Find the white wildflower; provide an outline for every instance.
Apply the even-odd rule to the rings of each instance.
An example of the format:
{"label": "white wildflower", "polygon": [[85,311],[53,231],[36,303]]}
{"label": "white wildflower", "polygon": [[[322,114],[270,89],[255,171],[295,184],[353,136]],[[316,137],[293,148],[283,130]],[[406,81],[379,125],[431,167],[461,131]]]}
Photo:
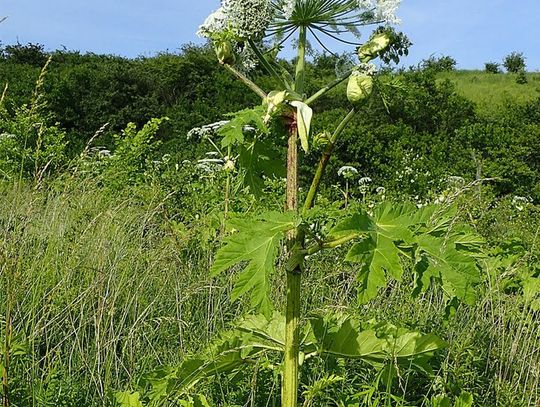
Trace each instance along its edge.
{"label": "white wildflower", "polygon": [[358,6],[360,9],[367,10],[373,8],[373,4],[372,0],[358,0]]}
{"label": "white wildflower", "polygon": [[110,150],[106,149],[99,149],[97,152],[98,156],[101,157],[110,157],[111,155],[111,154]]}
{"label": "white wildflower", "polygon": [[223,164],[223,160],[219,159],[202,159],[197,161],[197,163],[196,168],[204,173],[211,174],[216,172],[222,168]]}
{"label": "white wildflower", "polygon": [[292,16],[296,4],[296,0],[284,0],[282,4],[281,9],[283,16],[286,19],[290,19]]}
{"label": "white wildflower", "polygon": [[248,73],[254,70],[258,65],[258,60],[251,46],[245,44],[238,54],[239,60],[239,64],[243,72]]}
{"label": "white wildflower", "polygon": [[213,33],[217,33],[222,31],[227,28],[227,16],[224,11],[223,7],[220,8],[211,13],[205,20],[203,24],[199,28],[197,32],[197,36],[204,38],[210,38]]}
{"label": "white wildflower", "polygon": [[369,177],[362,177],[361,179],[360,177],[359,183],[360,185],[364,185],[368,184],[372,182],[372,179]]}
{"label": "white wildflower", "polygon": [[199,28],[197,35],[206,38],[210,38],[230,28],[234,30],[235,34],[244,39],[256,39],[262,37],[271,21],[271,7],[270,0],[222,0],[221,7],[208,16],[204,22]]}
{"label": "white wildflower", "polygon": [[434,204],[439,205],[439,204],[443,204],[447,199],[446,195],[444,193],[440,195],[435,199]]}
{"label": "white wildflower", "polygon": [[381,186],[376,188],[376,193],[380,195],[384,195],[386,191],[385,187],[384,187]]}
{"label": "white wildflower", "polygon": [[532,202],[532,199],[526,198],[528,197],[518,196],[514,196],[512,200],[512,203],[515,208],[519,211],[523,211],[528,204]]}
{"label": "white wildflower", "polygon": [[371,76],[375,75],[377,72],[377,67],[372,63],[360,63],[356,68],[360,73]]}
{"label": "white wildflower", "polygon": [[206,159],[202,159],[198,160],[198,163],[203,164],[203,163],[212,164],[223,164],[223,160],[222,159],[218,159],[208,158]]}
{"label": "white wildflower", "polygon": [[463,177],[457,176],[449,176],[447,179],[447,183],[449,187],[458,188],[460,188],[464,186],[465,184],[465,180]]}
{"label": "white wildflower", "polygon": [[369,177],[361,177],[359,181],[359,189],[361,193],[361,194],[365,196],[369,191],[369,185],[372,181],[373,180]]}
{"label": "white wildflower", "polygon": [[190,130],[187,134],[187,139],[189,140],[203,138],[214,133],[230,121],[220,121],[213,123],[201,126],[202,127],[196,127]]}
{"label": "white wildflower", "polygon": [[384,22],[388,24],[398,24],[402,21],[396,16],[397,9],[400,7],[401,0],[358,0],[358,8],[363,11],[368,12],[373,12],[373,21],[380,21]]}
{"label": "white wildflower", "polygon": [[271,6],[269,0],[222,0],[222,6],[223,10],[236,32],[242,38],[258,38],[263,35],[271,21]]}
{"label": "white wildflower", "polygon": [[358,170],[355,168],[351,166],[343,166],[338,169],[338,176],[342,176],[346,178],[349,178],[357,174],[358,174]]}

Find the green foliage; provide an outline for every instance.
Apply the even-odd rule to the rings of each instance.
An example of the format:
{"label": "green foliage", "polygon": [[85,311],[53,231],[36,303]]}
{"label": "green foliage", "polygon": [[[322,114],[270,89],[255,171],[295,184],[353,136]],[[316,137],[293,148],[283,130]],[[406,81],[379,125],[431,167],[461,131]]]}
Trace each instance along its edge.
{"label": "green foliage", "polygon": [[222,136],[221,147],[226,147],[244,143],[244,135],[246,128],[246,126],[255,125],[257,131],[268,134],[268,129],[262,117],[263,108],[261,107],[251,109],[246,109],[232,114],[232,119],[218,130],[218,133]]}
{"label": "green foliage", "polygon": [[453,225],[453,211],[438,213],[439,208],[432,206],[417,209],[410,205],[395,205],[384,203],[374,209],[373,215],[361,210],[338,224],[331,232],[331,237],[337,238],[348,235],[355,236],[362,236],[361,240],[353,245],[347,253],[346,260],[361,265],[358,275],[358,294],[360,303],[365,303],[376,297],[381,287],[386,287],[388,276],[400,281],[404,272],[400,257],[412,254],[414,258],[417,276],[417,290],[425,290],[430,284],[431,278],[441,284],[449,300],[455,297],[468,303],[474,303],[476,296],[475,286],[481,282],[475,258],[473,254],[482,241],[462,225]]}
{"label": "green foliage", "polygon": [[47,66],[47,64],[43,69],[35,87],[34,93],[30,102],[16,107],[12,113],[5,106],[5,93],[8,89],[7,86],[0,100],[0,176],[11,179],[18,175],[41,180],[44,176],[57,170],[66,163],[65,149],[67,144],[66,135],[57,123],[53,125],[51,116],[47,110],[47,104],[43,99],[42,88]]}
{"label": "green foliage", "polygon": [[496,74],[501,73],[500,68],[500,64],[495,62],[488,62],[486,63],[485,64],[485,72],[488,73]]}
{"label": "green foliage", "polygon": [[[271,355],[275,353],[281,354],[284,350],[285,317],[275,312],[270,319],[260,315],[247,315],[235,325],[234,329],[223,333],[198,355],[184,360],[180,366],[173,368],[164,368],[147,375],[141,384],[146,390],[142,397],[150,406],[163,404],[164,400],[173,400],[187,397],[193,390],[193,385],[203,381],[207,383],[225,373],[230,376],[240,375],[253,362],[264,364],[261,360],[267,360],[267,369],[280,369],[272,364],[280,361]],[[305,364],[317,357],[337,359],[358,359],[373,366],[382,371],[385,367],[392,366],[413,367],[420,371],[429,372],[430,368],[428,362],[436,352],[446,347],[445,342],[430,333],[426,335],[388,324],[373,322],[361,323],[353,317],[343,314],[330,313],[326,315],[310,317],[310,325],[305,327],[301,349],[305,357]],[[334,378],[312,387],[306,399],[314,398],[325,387],[333,386],[340,381]],[[139,392],[117,393],[117,399],[130,400],[139,400]]]}
{"label": "green foliage", "polygon": [[230,222],[230,226],[238,231],[226,239],[225,246],[218,251],[211,269],[212,275],[218,275],[235,265],[244,261],[248,263],[244,270],[239,273],[233,290],[231,294],[231,300],[235,301],[249,291],[252,291],[251,300],[251,307],[269,316],[273,307],[269,297],[270,287],[270,278],[274,273],[274,269],[278,254],[278,249],[286,231],[293,229],[295,226],[294,213],[264,213],[259,215],[254,219],[235,219]]}
{"label": "green foliage", "polygon": [[265,186],[265,180],[272,179],[281,178],[285,176],[285,172],[280,155],[279,149],[267,141],[255,140],[251,142],[247,143],[239,148],[238,161],[240,168],[240,175],[243,185],[247,186],[252,194],[257,197],[260,197]]}
{"label": "green foliage", "polygon": [[260,196],[264,187],[264,179],[284,176],[284,169],[282,165],[279,146],[272,145],[268,140],[269,129],[263,118],[265,109],[262,105],[252,109],[245,109],[234,114],[232,119],[226,123],[217,130],[218,135],[222,137],[221,146],[231,152],[236,151],[238,155],[240,178],[244,186],[248,187],[251,193],[256,196]]}
{"label": "green foliage", "polygon": [[[201,173],[194,158],[206,152],[208,139],[184,141],[183,135],[193,126],[222,118],[222,111],[236,111],[254,102],[227,73],[218,71],[207,48],[186,47],[179,55],[167,54],[134,60],[57,51],[38,97],[31,93],[40,68],[10,56],[0,60],[0,74],[11,82],[3,100],[0,132],[17,136],[0,137],[2,148],[0,196],[0,276],[7,300],[0,303],[0,315],[15,308],[10,375],[12,405],[84,406],[117,402],[127,406],[175,404],[190,406],[280,404],[278,394],[284,338],[284,316],[271,313],[271,301],[283,297],[282,270],[293,267],[278,254],[287,231],[299,226],[309,246],[293,249],[292,265],[303,264],[304,250],[315,249],[304,272],[302,311],[353,308],[349,313],[310,317],[301,335],[303,401],[308,405],[389,404],[459,406],[478,405],[532,405],[539,397],[536,353],[540,295],[537,245],[539,180],[539,103],[534,97],[536,76],[527,73],[528,85],[516,85],[514,76],[459,72],[437,74],[427,71],[385,73],[374,81],[373,94],[336,145],[329,171],[347,162],[374,181],[361,189],[351,183],[349,212],[342,211],[333,175],[321,189],[316,208],[301,219],[268,211],[281,209],[284,136],[263,119],[267,108],[241,110],[223,130],[224,147],[238,166],[231,172]],[[349,108],[343,83],[320,98],[313,107],[312,133],[330,134]],[[495,101],[506,91],[531,101],[511,103],[489,115],[459,94],[465,89]],[[321,58],[307,68],[314,75],[306,82],[306,93],[315,92],[333,78],[334,60]],[[249,215],[232,217],[224,242],[223,183],[231,176],[230,211]],[[273,317],[250,316],[206,347],[208,341],[250,307]],[[320,152],[311,143],[300,182],[302,190]],[[420,203],[438,201],[428,207],[392,203],[393,195]],[[87,146],[90,136],[107,120],[111,128]],[[281,88],[255,70],[254,77],[268,89]],[[463,176],[460,188],[447,186],[448,175]],[[490,185],[467,182],[480,177],[497,178]],[[228,302],[231,286],[234,301],[250,295],[251,301]],[[21,175],[39,182],[13,183]],[[362,305],[348,307],[357,292]],[[28,61],[40,55],[21,49]],[[386,187],[385,197],[374,193],[377,186]],[[453,210],[439,203],[457,201]],[[170,121],[148,119],[168,114]],[[206,269],[220,275],[211,281]],[[114,389],[135,389],[115,395]],[[463,218],[475,229],[463,227]]]}
{"label": "green foliage", "polygon": [[[432,334],[423,335],[418,332],[414,332],[385,323],[377,323],[373,321],[362,323],[350,316],[333,314],[310,319],[311,331],[313,338],[313,343],[319,355],[330,355],[334,357],[352,359],[360,359],[380,369],[394,363],[405,366],[416,366],[423,371],[430,371],[428,361],[437,350],[443,349],[446,345],[440,338]],[[309,350],[309,341],[306,345]]]}
{"label": "green foliage", "polygon": [[455,399],[454,404],[449,397],[445,395],[437,396],[433,397],[430,405],[433,407],[473,407],[474,403],[472,394],[468,393],[462,393],[459,397]]}
{"label": "green foliage", "polygon": [[518,84],[523,85],[528,83],[528,80],[524,70],[522,70],[517,73],[516,82]]}
{"label": "green foliage", "polygon": [[157,148],[157,144],[153,140],[160,127],[169,118],[162,118],[160,119],[152,119],[139,130],[134,123],[129,123],[125,130],[119,135],[115,135],[115,148],[114,153],[105,161],[105,165],[103,171],[103,176],[112,187],[121,189],[122,185],[137,183],[145,173],[146,170],[149,166],[150,154]]}
{"label": "green foliage", "polygon": [[18,43],[13,45],[7,45],[4,47],[0,47],[0,57],[13,63],[18,64],[25,64],[40,68],[46,63],[48,56],[46,53],[42,44],[29,43],[25,45]]}
{"label": "green foliage", "polygon": [[524,71],[526,67],[525,60],[523,53],[516,52],[514,51],[505,57],[503,61],[503,65],[509,73],[519,73],[520,71]]}
{"label": "green foliage", "polygon": [[421,65],[422,65],[423,69],[429,70],[435,72],[443,72],[454,71],[457,63],[455,59],[450,56],[442,56],[438,58],[432,56],[427,59],[422,61]]}

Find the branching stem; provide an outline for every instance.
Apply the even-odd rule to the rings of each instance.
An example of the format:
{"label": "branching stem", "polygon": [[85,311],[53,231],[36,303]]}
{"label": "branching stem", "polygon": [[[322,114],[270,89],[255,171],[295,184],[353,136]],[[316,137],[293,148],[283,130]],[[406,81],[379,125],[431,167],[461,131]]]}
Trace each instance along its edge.
{"label": "branching stem", "polygon": [[262,99],[266,98],[267,94],[257,85],[252,81],[245,75],[232,66],[228,64],[223,64],[223,66],[231,72],[249,88],[255,93]]}
{"label": "branching stem", "polygon": [[312,255],[322,250],[327,249],[332,249],[349,242],[359,237],[361,234],[356,233],[334,240],[327,242],[317,243],[301,251],[302,254],[307,255]]}
{"label": "branching stem", "polygon": [[352,72],[352,71],[353,70],[349,71],[344,75],[338,78],[331,82],[311,96],[307,99],[306,99],[305,103],[309,105],[316,101],[318,99],[332,89],[347,79],[348,79]]}
{"label": "branching stem", "polygon": [[303,211],[304,213],[313,207],[314,202],[323,176],[326,168],[335,146],[336,142],[343,131],[354,116],[356,112],[355,108],[352,108],[345,118],[340,123],[331,137],[324,151],[320,160],[305,201],[303,207]]}

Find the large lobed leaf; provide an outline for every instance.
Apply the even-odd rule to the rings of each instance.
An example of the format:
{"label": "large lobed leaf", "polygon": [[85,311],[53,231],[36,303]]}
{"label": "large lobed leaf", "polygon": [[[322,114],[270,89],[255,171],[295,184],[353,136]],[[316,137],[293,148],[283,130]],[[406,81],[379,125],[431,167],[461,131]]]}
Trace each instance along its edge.
{"label": "large lobed leaf", "polygon": [[402,204],[397,205],[386,202],[373,209],[373,215],[361,210],[337,224],[331,232],[331,237],[335,239],[357,235],[359,239],[350,249],[346,257],[347,261],[361,263],[358,275],[358,295],[360,303],[365,303],[377,296],[379,289],[386,286],[389,277],[399,281],[402,277],[403,269],[400,258],[404,256],[410,257],[412,253],[416,259],[416,266],[415,270],[418,275],[416,293],[426,289],[433,280],[440,282],[448,298],[457,298],[467,303],[473,303],[476,298],[476,286],[481,281],[476,259],[477,253],[483,241],[468,228],[455,222],[455,209],[451,208],[441,211],[441,207],[431,206],[418,209],[412,205]]}
{"label": "large lobed leaf", "polygon": [[279,151],[268,143],[255,139],[250,143],[246,143],[239,147],[239,165],[241,169],[242,181],[244,185],[248,187],[251,193],[256,196],[261,195],[264,185],[264,177],[272,178],[279,177],[285,177],[286,173]]}
{"label": "large lobed leaf", "polygon": [[[143,397],[138,393],[118,393],[117,398],[123,405],[140,407],[140,399],[148,400],[150,406],[162,406],[165,401],[185,399],[192,393],[196,385],[219,374],[234,374],[244,369],[246,365],[269,356],[268,352],[278,355],[284,353],[285,316],[275,311],[270,319],[262,315],[249,315],[240,320],[232,330],[223,333],[198,355],[185,359],[178,367],[165,367],[145,376],[140,384],[145,391]],[[445,347],[445,343],[434,335],[427,335],[386,324],[369,321],[363,324],[349,314],[331,313],[321,316],[313,316],[302,334],[301,353],[311,355],[316,354],[322,357],[347,358],[360,359],[378,368],[397,363],[408,367],[415,366],[424,371],[430,371],[428,361],[436,351]],[[191,403],[204,402],[204,398],[197,400],[198,395]]]}
{"label": "large lobed leaf", "polygon": [[218,251],[211,269],[211,274],[215,276],[240,263],[248,262],[246,266],[237,276],[234,288],[230,298],[235,301],[251,290],[251,304],[253,308],[270,317],[272,310],[272,305],[269,296],[269,279],[274,270],[280,242],[284,237],[285,232],[292,229],[296,226],[294,213],[284,213],[270,212],[260,215],[257,219],[231,221],[232,226],[239,231],[226,239],[226,244]]}
{"label": "large lobed leaf", "polygon": [[324,317],[317,317],[310,320],[311,329],[313,334],[313,342],[317,349],[317,353],[321,355],[331,355],[336,357],[361,359],[375,366],[380,367],[387,363],[414,364],[424,369],[429,369],[427,361],[435,351],[446,347],[446,343],[433,334],[425,334],[396,327],[392,324],[369,322],[363,324],[351,316],[335,314],[331,314]]}
{"label": "large lobed leaf", "polygon": [[227,147],[236,144],[242,144],[244,141],[244,134],[247,126],[255,126],[256,129],[264,133],[268,133],[268,129],[263,120],[263,114],[264,110],[260,106],[252,109],[245,109],[233,114],[233,118],[226,124],[219,129],[218,132],[222,137],[222,147]]}

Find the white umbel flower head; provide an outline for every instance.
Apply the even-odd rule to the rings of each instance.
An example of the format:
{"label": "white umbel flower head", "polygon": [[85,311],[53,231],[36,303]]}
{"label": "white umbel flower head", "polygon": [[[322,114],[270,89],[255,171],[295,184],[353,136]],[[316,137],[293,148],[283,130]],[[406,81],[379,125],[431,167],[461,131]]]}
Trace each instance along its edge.
{"label": "white umbel flower head", "polygon": [[532,199],[528,198],[529,197],[518,196],[514,196],[512,200],[512,203],[515,208],[519,211],[523,211],[528,204],[532,203]]}
{"label": "white umbel flower head", "polygon": [[234,30],[235,34],[242,39],[260,39],[268,27],[271,21],[271,0],[222,0],[222,4],[220,8],[208,16],[204,22],[199,28],[197,35],[201,37],[212,38],[230,28]]}
{"label": "white umbel flower head", "polygon": [[402,0],[358,0],[358,7],[362,10],[368,12],[373,12],[373,19],[376,21],[380,21],[384,22],[388,24],[398,24],[402,21],[396,16],[397,9],[398,9]]}
{"label": "white umbel flower head", "polygon": [[371,63],[360,63],[357,67],[356,69],[364,75],[373,76],[377,73],[377,68],[375,64]]}
{"label": "white umbel flower head", "polygon": [[197,32],[197,36],[204,38],[210,38],[213,33],[221,32],[227,28],[227,17],[222,6],[220,8],[211,13],[205,20],[203,24],[199,28]]}
{"label": "white umbel flower head", "polygon": [[272,15],[270,0],[222,0],[222,7],[229,21],[235,30],[238,36],[245,39],[256,39],[262,36],[270,24]]}
{"label": "white umbel flower head", "polygon": [[338,176],[341,176],[345,178],[350,178],[357,174],[358,174],[358,170],[355,168],[351,166],[343,166],[338,169]]}
{"label": "white umbel flower head", "polygon": [[361,177],[359,181],[359,185],[366,185],[372,182],[372,179],[369,177]]}
{"label": "white umbel flower head", "polygon": [[297,0],[284,0],[282,6],[281,5],[281,10],[285,19],[289,19],[291,18],[295,8]]}

